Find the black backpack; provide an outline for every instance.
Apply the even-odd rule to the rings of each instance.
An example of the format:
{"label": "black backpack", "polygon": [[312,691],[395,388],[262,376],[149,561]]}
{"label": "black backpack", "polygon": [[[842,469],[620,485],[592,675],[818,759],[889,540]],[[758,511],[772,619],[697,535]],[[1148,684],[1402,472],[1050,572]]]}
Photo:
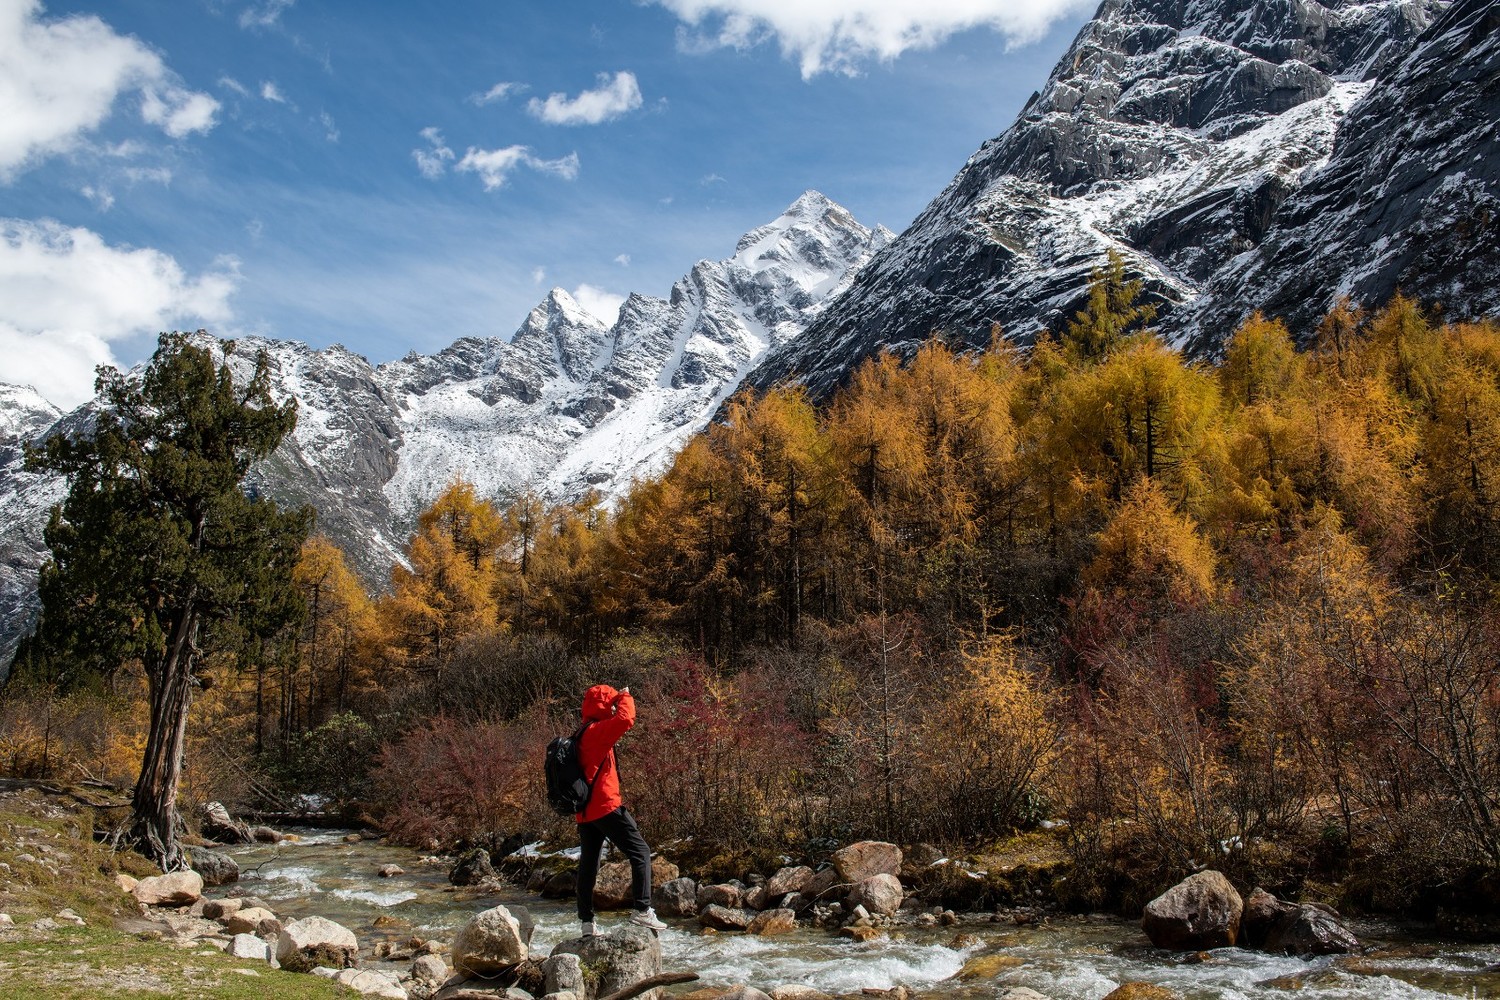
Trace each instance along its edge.
{"label": "black backpack", "polygon": [[[585,809],[591,795],[593,782],[585,777],[579,758],[579,748],[582,735],[592,723],[588,723],[571,735],[555,737],[548,745],[545,760],[545,768],[549,804],[559,815],[575,815]],[[607,754],[594,776],[596,781],[609,759]]]}

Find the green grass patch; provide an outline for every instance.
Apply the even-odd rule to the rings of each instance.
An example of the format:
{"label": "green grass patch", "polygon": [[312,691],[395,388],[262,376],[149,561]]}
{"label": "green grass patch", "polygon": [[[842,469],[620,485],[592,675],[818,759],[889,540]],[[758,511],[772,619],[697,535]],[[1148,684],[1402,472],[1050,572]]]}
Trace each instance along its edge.
{"label": "green grass patch", "polygon": [[99,997],[126,1000],[167,997],[224,1000],[261,1000],[267,996],[287,1000],[347,1000],[350,992],[324,978],[275,970],[260,962],[233,959],[204,944],[188,948],[158,941],[148,941],[110,929],[70,926],[36,937],[24,928],[6,933],[0,943],[0,1000],[32,1000],[43,995],[51,1000],[92,1000]]}

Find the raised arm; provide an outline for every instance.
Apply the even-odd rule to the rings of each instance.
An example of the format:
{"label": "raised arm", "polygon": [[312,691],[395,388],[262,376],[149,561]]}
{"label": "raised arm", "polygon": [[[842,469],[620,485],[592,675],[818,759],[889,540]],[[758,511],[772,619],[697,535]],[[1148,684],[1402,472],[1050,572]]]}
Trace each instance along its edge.
{"label": "raised arm", "polygon": [[636,715],[635,704],[632,696],[627,689],[619,692],[614,701],[614,714],[596,723],[595,728],[599,731],[607,746],[611,747],[627,732],[634,726]]}

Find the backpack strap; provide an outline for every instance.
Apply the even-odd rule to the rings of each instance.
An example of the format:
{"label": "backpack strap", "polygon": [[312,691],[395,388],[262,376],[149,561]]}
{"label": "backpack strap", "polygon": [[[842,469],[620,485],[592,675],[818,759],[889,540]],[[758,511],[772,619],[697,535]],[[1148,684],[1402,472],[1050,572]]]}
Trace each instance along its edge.
{"label": "backpack strap", "polygon": [[[587,779],[590,790],[610,761],[613,752],[613,748],[609,748],[591,780]],[[578,730],[574,738],[579,753],[581,758],[582,738],[587,729],[595,722],[591,720]]]}

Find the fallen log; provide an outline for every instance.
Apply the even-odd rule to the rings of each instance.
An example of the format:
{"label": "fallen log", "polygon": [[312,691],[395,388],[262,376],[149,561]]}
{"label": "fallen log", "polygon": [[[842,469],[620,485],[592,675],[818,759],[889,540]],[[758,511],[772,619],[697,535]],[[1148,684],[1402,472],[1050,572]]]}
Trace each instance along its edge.
{"label": "fallen log", "polygon": [[598,998],[596,1000],[629,1000],[643,993],[655,988],[696,981],[701,977],[696,973],[684,972],[664,973],[649,977],[630,986]]}

